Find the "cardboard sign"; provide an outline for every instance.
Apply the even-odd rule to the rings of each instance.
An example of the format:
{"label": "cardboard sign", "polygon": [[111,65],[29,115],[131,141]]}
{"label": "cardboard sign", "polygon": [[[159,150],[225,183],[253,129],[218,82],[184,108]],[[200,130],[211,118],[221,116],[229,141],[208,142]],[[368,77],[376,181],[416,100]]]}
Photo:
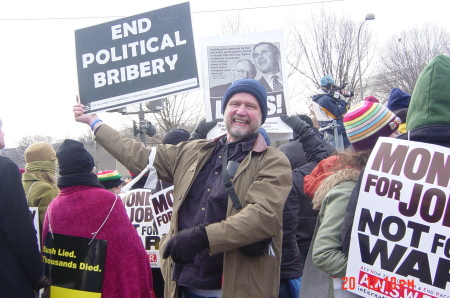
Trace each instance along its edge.
{"label": "cardboard sign", "polygon": [[80,102],[88,107],[88,112],[94,112],[117,108],[136,103],[188,91],[199,87],[198,75],[189,3],[187,2],[172,6],[82,29],[76,30],[75,34],[76,44],[76,55]]}
{"label": "cardboard sign", "polygon": [[352,229],[350,250],[346,278],[343,285],[353,292],[366,297],[418,297],[422,298],[449,297],[450,289],[450,191],[449,187],[450,175],[450,149],[440,146],[390,138],[379,138],[365,169]]}
{"label": "cardboard sign", "polygon": [[173,186],[171,186],[153,194],[151,190],[147,189],[137,189],[121,194],[122,200],[125,206],[128,215],[132,223],[140,236],[149,257],[149,261],[152,268],[160,268],[159,248],[159,244],[162,236],[168,233],[171,224],[173,200]]}
{"label": "cardboard sign", "polygon": [[[274,30],[249,34],[202,38],[201,43],[203,62],[203,82],[205,98],[205,111],[207,121],[219,120],[218,125],[209,132],[208,139],[214,138],[227,132],[223,122],[222,97],[234,81],[245,78],[258,80],[266,88],[267,96],[268,117],[262,126],[269,134],[272,141],[291,138],[292,129],[279,118],[280,114],[290,115],[289,104],[287,72],[288,68],[285,59],[283,30]],[[277,75],[278,89],[273,82],[273,75]]]}
{"label": "cardboard sign", "polygon": [[40,246],[41,239],[40,234],[39,217],[39,213],[38,207],[29,207],[30,213],[33,223],[34,226],[36,230],[37,236],[37,241],[39,249],[41,249],[41,244]]}

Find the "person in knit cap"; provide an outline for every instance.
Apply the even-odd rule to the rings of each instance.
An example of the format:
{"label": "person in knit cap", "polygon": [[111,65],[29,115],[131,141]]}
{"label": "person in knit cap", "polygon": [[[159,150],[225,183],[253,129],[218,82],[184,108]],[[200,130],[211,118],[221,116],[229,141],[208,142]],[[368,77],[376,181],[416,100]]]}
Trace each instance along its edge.
{"label": "person in knit cap", "polygon": [[[234,82],[225,93],[222,99],[223,120],[225,131],[223,135],[213,140],[200,139],[180,143],[176,146],[160,144],[154,149],[122,135],[107,125],[102,123],[96,114],[86,114],[84,105],[78,104],[73,107],[75,120],[90,125],[95,135],[95,140],[129,170],[138,174],[149,164],[149,155],[155,153],[153,166],[160,180],[173,183],[173,209],[169,232],[159,244],[163,260],[161,264],[165,282],[165,298],[171,298],[196,295],[210,297],[278,297],[281,254],[283,207],[292,185],[292,176],[289,163],[285,155],[274,147],[268,146],[258,130],[265,121],[268,113],[267,94],[261,83],[252,79],[241,79]],[[232,204],[225,183],[235,191],[238,204]]]}
{"label": "person in knit cap", "polygon": [[[450,76],[450,57],[443,55],[438,55],[427,65],[426,65],[419,75],[410,99],[406,121],[406,132],[397,137],[398,139],[422,142],[425,148],[428,144],[432,144],[450,148],[450,85],[447,80]],[[346,212],[344,224],[341,230],[343,251],[347,256],[349,251],[352,226],[360,189],[362,174],[351,196]],[[411,180],[411,184],[415,183]]]}
{"label": "person in knit cap", "polygon": [[29,207],[38,207],[40,230],[42,232],[42,226],[47,208],[51,201],[58,195],[59,191],[56,182],[57,161],[55,149],[50,144],[43,142],[39,142],[31,145],[25,150],[24,155],[26,163],[25,167],[25,171],[22,176],[22,183],[26,194]]}
{"label": "person in knit cap", "polygon": [[108,170],[97,173],[98,178],[100,183],[105,189],[110,191],[115,194],[118,194],[122,192],[121,187],[125,181],[121,179],[122,175],[116,171]]}
{"label": "person in knit cap", "polygon": [[411,95],[405,92],[398,88],[393,88],[390,93],[387,100],[387,108],[392,111],[395,115],[401,119],[402,123],[399,128],[400,133],[406,133],[406,120],[409,106],[411,98]]}
{"label": "person in knit cap", "polygon": [[[0,250],[1,254],[0,261],[0,297],[15,297],[32,298],[37,297],[38,292],[41,288],[45,288],[44,293],[42,297],[49,297],[50,281],[44,276],[43,263],[37,239],[36,230],[33,223],[24,190],[21,181],[21,176],[18,166],[10,159],[4,156],[0,156]],[[0,150],[5,147],[4,133],[2,129],[2,122],[0,118]]]}
{"label": "person in knit cap", "polygon": [[[379,137],[397,137],[400,119],[382,104],[373,100],[360,102],[349,110],[343,117],[343,121],[351,147],[338,155],[322,160],[314,170],[304,180],[304,188],[307,195],[313,198],[313,208],[320,210],[316,227],[316,235],[313,241],[310,267],[320,270],[330,273],[330,283],[333,276],[339,280],[345,276],[347,265],[347,258],[342,249],[341,228],[343,224],[346,207],[359,175],[365,166],[372,150]],[[334,297],[335,291],[331,285],[328,289],[327,297]],[[313,286],[317,276],[311,275],[312,283],[308,286]],[[349,297],[354,297],[349,291],[344,293]]]}
{"label": "person in knit cap", "polygon": [[166,134],[162,142],[163,144],[167,144],[176,145],[180,143],[181,142],[188,141],[190,136],[190,133],[184,129],[178,128],[170,131]]}
{"label": "person in knit cap", "polygon": [[[43,244],[52,233],[88,238],[93,238],[93,232],[98,231],[94,238],[107,240],[106,256],[103,275],[102,290],[102,297],[153,297],[153,283],[151,269],[145,249],[138,234],[129,219],[120,198],[103,188],[93,170],[95,165],[93,157],[84,147],[83,143],[69,139],[65,139],[55,154],[58,159],[60,176],[57,183],[60,189],[59,195],[50,203],[45,217],[43,229]],[[62,283],[54,286],[66,287]]]}
{"label": "person in knit cap", "polygon": [[405,109],[403,108],[408,108],[411,100],[411,95],[405,92],[398,88],[393,88],[390,92],[390,93],[387,100],[387,105],[386,103],[387,108],[395,113],[398,110]]}
{"label": "person in knit cap", "polygon": [[387,136],[396,137],[399,135],[398,128],[401,123],[400,119],[384,105],[376,102],[368,101],[363,101],[355,106],[344,115],[344,125],[349,139],[355,152],[360,152],[373,148],[379,137],[382,136],[389,137]]}

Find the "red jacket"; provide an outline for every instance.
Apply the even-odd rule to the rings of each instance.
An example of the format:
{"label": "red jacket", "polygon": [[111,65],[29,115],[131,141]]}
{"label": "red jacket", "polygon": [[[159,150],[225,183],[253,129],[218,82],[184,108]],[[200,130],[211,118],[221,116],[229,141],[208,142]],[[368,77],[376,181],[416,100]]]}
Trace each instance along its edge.
{"label": "red jacket", "polygon": [[[102,291],[102,297],[118,297],[123,298],[152,297],[153,282],[151,270],[146,251],[136,230],[131,223],[120,199],[118,199],[108,219],[97,235],[96,239],[108,240]],[[109,213],[114,203],[116,196],[108,191],[97,187],[85,186],[62,187],[60,194],[51,202],[46,213],[43,230],[43,244],[49,230],[49,216],[52,227],[53,233],[82,237],[91,238],[93,232],[97,231]]]}

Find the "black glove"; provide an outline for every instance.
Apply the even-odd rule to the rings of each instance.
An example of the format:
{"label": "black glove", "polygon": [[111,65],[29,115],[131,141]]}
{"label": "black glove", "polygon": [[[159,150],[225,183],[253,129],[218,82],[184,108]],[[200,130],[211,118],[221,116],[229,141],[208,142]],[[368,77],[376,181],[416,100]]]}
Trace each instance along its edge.
{"label": "black glove", "polygon": [[272,238],[268,238],[261,241],[242,247],[239,248],[244,255],[251,257],[257,257],[263,255],[266,251],[268,247],[268,245],[272,242]]}
{"label": "black glove", "polygon": [[189,140],[202,139],[206,139],[208,132],[217,125],[218,120],[213,120],[209,122],[206,122],[206,119],[204,119],[200,121],[194,132],[192,132],[190,137]]}
{"label": "black glove", "polygon": [[310,127],[308,124],[297,116],[289,116],[281,114],[280,116],[281,120],[291,127],[295,133],[299,135],[300,136],[302,135],[305,129]]}
{"label": "black glove", "polygon": [[205,225],[202,224],[193,228],[186,229],[173,236],[168,242],[162,257],[165,259],[170,256],[171,256],[174,262],[180,264],[186,264],[193,263],[196,254],[202,251],[208,247],[209,243],[206,232]]}
{"label": "black glove", "polygon": [[36,281],[32,283],[32,286],[35,291],[39,291],[40,289],[44,288],[44,290],[42,296],[42,297],[47,298],[45,297],[50,297],[50,290],[51,282],[46,276],[42,276]]}

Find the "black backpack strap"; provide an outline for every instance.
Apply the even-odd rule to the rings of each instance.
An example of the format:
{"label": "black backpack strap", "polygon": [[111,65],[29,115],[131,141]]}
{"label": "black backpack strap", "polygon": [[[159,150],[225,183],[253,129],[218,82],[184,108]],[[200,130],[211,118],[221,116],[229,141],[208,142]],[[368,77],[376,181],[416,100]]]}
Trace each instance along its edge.
{"label": "black backpack strap", "polygon": [[225,187],[225,188],[231,199],[235,208],[238,213],[242,208],[242,206],[238,198],[231,181],[227,169],[228,149],[228,144],[225,144],[225,150],[222,159],[222,179],[224,183]]}

